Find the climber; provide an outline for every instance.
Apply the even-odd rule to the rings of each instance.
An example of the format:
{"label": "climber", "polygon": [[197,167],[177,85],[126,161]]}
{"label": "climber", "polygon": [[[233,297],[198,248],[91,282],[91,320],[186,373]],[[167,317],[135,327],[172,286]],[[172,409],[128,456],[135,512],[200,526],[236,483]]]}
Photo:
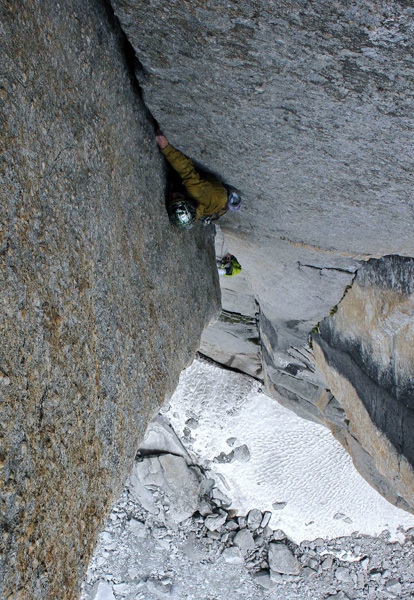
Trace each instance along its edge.
{"label": "climber", "polygon": [[184,188],[180,190],[174,189],[169,192],[167,208],[171,222],[179,228],[191,228],[198,219],[206,224],[218,219],[228,211],[238,211],[241,207],[241,198],[234,190],[228,189],[225,185],[209,174],[200,175],[196,170],[191,160],[171,145],[161,131],[156,130],[156,141],[165,157],[180,177]]}
{"label": "climber", "polygon": [[227,277],[235,276],[241,272],[242,268],[240,264],[235,256],[229,253],[227,253],[222,259],[218,259],[217,262],[218,270],[220,275]]}

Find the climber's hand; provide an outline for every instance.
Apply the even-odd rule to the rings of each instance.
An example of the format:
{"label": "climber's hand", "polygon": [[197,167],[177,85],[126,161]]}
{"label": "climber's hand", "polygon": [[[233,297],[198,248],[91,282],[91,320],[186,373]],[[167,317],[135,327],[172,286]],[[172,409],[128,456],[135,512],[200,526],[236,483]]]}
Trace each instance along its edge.
{"label": "climber's hand", "polygon": [[163,149],[167,147],[169,143],[166,137],[160,132],[159,134],[156,134],[156,141],[158,145],[161,149]]}

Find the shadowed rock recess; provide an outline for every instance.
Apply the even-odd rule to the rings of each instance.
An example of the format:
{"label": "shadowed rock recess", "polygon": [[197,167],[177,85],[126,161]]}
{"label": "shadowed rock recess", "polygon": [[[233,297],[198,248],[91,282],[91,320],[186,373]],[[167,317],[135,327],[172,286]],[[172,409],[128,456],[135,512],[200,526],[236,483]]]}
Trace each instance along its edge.
{"label": "shadowed rock recess", "polygon": [[[326,424],[341,439],[352,454],[359,469],[389,500],[413,511],[413,481],[409,467],[403,488],[395,483],[395,471],[375,464],[374,449],[366,447],[364,432],[352,428],[348,404],[329,375],[317,350],[317,365],[308,334],[338,306],[358,272],[369,259],[397,256],[392,291],[403,280],[410,263],[397,260],[414,256],[412,175],[413,171],[414,9],[410,1],[301,2],[239,1],[196,2],[113,0],[114,9],[141,63],[136,73],[143,90],[144,100],[172,143],[243,193],[243,211],[226,216],[219,222],[228,249],[237,256],[243,267],[242,277],[222,282],[223,312],[217,324],[203,334],[201,351],[213,359],[264,380],[267,392],[302,416]],[[401,360],[394,389],[389,375],[393,367],[383,372],[367,359],[369,352],[356,351],[366,383],[356,392],[370,419],[387,436],[388,451],[412,464],[407,449],[413,445],[407,426],[392,425],[395,435],[389,430],[390,415],[406,402],[403,421],[410,423],[412,410],[412,366],[409,360]],[[390,318],[385,325],[381,313],[386,309],[379,303],[376,309],[376,328],[355,332],[352,348],[368,347],[381,327],[398,336],[399,324]],[[383,390],[381,419],[388,422],[377,425],[375,388]],[[404,342],[412,351],[413,325],[406,328]],[[349,314],[346,326],[352,332],[361,315]],[[393,366],[395,349],[389,343],[384,351]],[[395,302],[406,302],[404,294],[395,293]],[[363,286],[368,305],[371,286]],[[346,362],[349,349],[341,347]]]}
{"label": "shadowed rock recess", "polygon": [[180,371],[193,359],[202,329],[219,308],[219,290],[211,228],[200,228],[184,234],[171,228],[164,207],[165,180],[163,162],[154,141],[153,128],[130,71],[126,39],[102,2],[89,0],[54,1],[25,1],[17,3],[1,2],[1,143],[0,262],[1,266],[0,375],[0,598],[26,600],[78,599],[80,585],[100,529],[130,470],[146,425],[164,399],[175,389]]}

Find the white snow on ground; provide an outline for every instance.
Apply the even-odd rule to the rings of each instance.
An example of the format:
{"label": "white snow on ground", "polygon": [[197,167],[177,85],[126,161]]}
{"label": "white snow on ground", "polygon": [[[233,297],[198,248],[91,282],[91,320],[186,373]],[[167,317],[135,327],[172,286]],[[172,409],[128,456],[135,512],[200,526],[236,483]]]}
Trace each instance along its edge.
{"label": "white snow on ground", "polygon": [[[222,369],[205,361],[197,360],[182,374],[178,388],[163,412],[192,455],[197,457],[196,462],[223,476],[227,487],[223,484],[222,489],[233,501],[232,508],[237,508],[240,514],[247,514],[252,507],[273,513],[270,524],[273,529],[281,528],[297,545],[304,540],[348,536],[355,532],[375,536],[386,530],[390,532],[392,539],[399,539],[398,530],[414,527],[414,516],[394,507],[379,495],[356,471],[350,457],[326,428],[300,418],[280,405],[274,400],[259,392],[260,384],[248,377]],[[239,460],[229,463],[212,462],[221,453],[229,454],[233,449],[247,444],[251,458],[247,463]]]}
{"label": "white snow on ground", "polygon": [[[171,401],[150,425],[130,478],[107,520],[82,586],[81,600],[247,600],[364,600],[414,597],[413,537],[414,517],[388,504],[356,472],[349,457],[326,429],[298,418],[259,391],[258,382],[246,376],[224,370],[204,360],[198,360],[182,374],[179,386]],[[198,510],[184,521],[175,520],[177,503],[182,507],[182,493],[191,498],[190,474],[200,480]],[[271,527],[261,526],[267,516],[254,509],[273,512]],[[190,459],[168,424],[168,419],[190,455]],[[380,535],[384,529],[404,543],[390,543],[388,532]],[[238,511],[237,517],[227,506],[230,500]],[[284,534],[300,545],[295,547]],[[202,468],[187,465],[188,460]]]}

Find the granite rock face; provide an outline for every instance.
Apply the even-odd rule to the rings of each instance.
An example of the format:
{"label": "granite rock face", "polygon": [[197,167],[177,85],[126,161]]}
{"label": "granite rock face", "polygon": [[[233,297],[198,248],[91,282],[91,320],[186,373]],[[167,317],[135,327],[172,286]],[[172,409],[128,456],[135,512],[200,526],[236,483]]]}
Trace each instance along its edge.
{"label": "granite rock face", "polygon": [[154,142],[153,127],[134,80],[125,38],[104,2],[71,0],[62,4],[44,1],[0,2],[2,72],[0,90],[1,139],[0,264],[1,283],[0,350],[0,595],[3,600],[75,599],[100,528],[131,467],[145,428],[164,397],[173,391],[182,368],[193,358],[203,327],[219,309],[219,291],[211,228],[198,228],[184,234],[171,228],[164,207],[165,174],[163,160]]}
{"label": "granite rock face", "polygon": [[[302,416],[342,430],[348,414],[325,378],[325,367],[316,368],[314,352],[308,344],[310,331],[338,305],[365,261],[389,255],[414,256],[412,179],[413,171],[414,7],[403,0],[306,3],[300,0],[281,2],[256,1],[192,2],[113,0],[114,9],[139,59],[136,74],[143,91],[144,100],[171,142],[207,169],[242,191],[243,209],[219,220],[228,249],[241,261],[245,286],[231,280],[222,283],[224,312],[221,319],[203,335],[202,351],[212,358],[263,379],[267,392]],[[364,457],[360,439],[352,438],[359,449],[359,468],[373,481],[370,458]],[[392,481],[377,486],[391,499]],[[260,346],[254,350],[252,340],[260,339]],[[386,373],[379,384],[389,385]],[[396,490],[392,500],[398,502]]]}
{"label": "granite rock face", "polygon": [[[262,352],[259,327],[260,309],[256,301],[254,290],[250,287],[249,278],[242,272],[236,277],[220,277],[222,311],[217,321],[204,330],[201,340],[200,350],[203,354],[219,363],[252,376],[259,379],[263,377],[262,358]],[[227,254],[229,250],[220,226],[216,223],[215,244],[216,257],[220,259]]]}
{"label": "granite rock face", "polygon": [[[352,2],[342,6],[323,1],[316,6],[294,1],[282,3],[256,2],[210,2],[172,3],[168,1],[140,3],[133,0],[113,0],[114,9],[141,62],[136,72],[147,104],[172,143],[227,182],[239,188],[243,195],[243,210],[220,220],[228,247],[240,260],[268,331],[265,362],[270,392],[285,395],[284,374],[271,373],[289,365],[291,348],[304,346],[310,330],[337,305],[363,259],[388,254],[414,255],[414,244],[409,225],[413,217],[412,181],[413,35],[413,8],[403,2]],[[301,388],[297,393],[287,390],[301,401],[305,392]],[[313,388],[309,392],[312,403]]]}
{"label": "granite rock face", "polygon": [[[387,255],[414,256],[412,180],[413,50],[414,8],[402,0],[351,1],[345,4],[255,1],[197,2],[113,0],[114,9],[136,53],[136,60],[106,2],[71,0],[64,4],[24,0],[18,6],[5,0],[0,3],[2,72],[0,88],[1,150],[0,250],[2,293],[0,364],[0,468],[1,477],[0,596],[9,599],[74,599],[101,525],[129,469],[148,421],[196,350],[202,328],[217,311],[219,295],[211,228],[181,233],[170,228],[164,207],[165,176],[163,162],[154,143],[152,125],[133,76],[137,75],[145,102],[173,144],[243,193],[243,212],[221,219],[227,246],[242,262],[245,286],[227,280],[224,301],[229,318],[220,318],[209,340],[211,357],[264,379],[267,391],[302,415],[328,424],[351,452],[358,467],[392,502],[413,509],[410,452],[402,417],[411,411],[410,383],[412,326],[393,317],[403,312],[409,293],[403,286],[407,265],[389,266],[391,279],[362,262]],[[373,305],[389,357],[378,347],[366,322],[340,302],[358,270],[354,301],[360,312]],[[338,304],[344,330],[324,323],[312,350],[307,344],[310,330]],[[388,410],[376,414],[375,393],[381,398],[380,406],[401,406],[387,421]],[[384,297],[374,304],[370,288],[381,288]],[[392,307],[390,319],[381,320],[384,305]],[[238,340],[243,340],[243,353],[237,352]]]}
{"label": "granite rock face", "polygon": [[414,449],[412,432],[414,425],[413,403],[414,399],[414,343],[414,259],[390,256],[380,259],[373,259],[360,269],[353,285],[344,298],[334,316],[326,318],[320,325],[320,335],[314,337],[316,365],[325,376],[330,389],[347,415],[343,426],[333,428],[333,432],[348,450],[367,479],[395,504],[414,512]]}

